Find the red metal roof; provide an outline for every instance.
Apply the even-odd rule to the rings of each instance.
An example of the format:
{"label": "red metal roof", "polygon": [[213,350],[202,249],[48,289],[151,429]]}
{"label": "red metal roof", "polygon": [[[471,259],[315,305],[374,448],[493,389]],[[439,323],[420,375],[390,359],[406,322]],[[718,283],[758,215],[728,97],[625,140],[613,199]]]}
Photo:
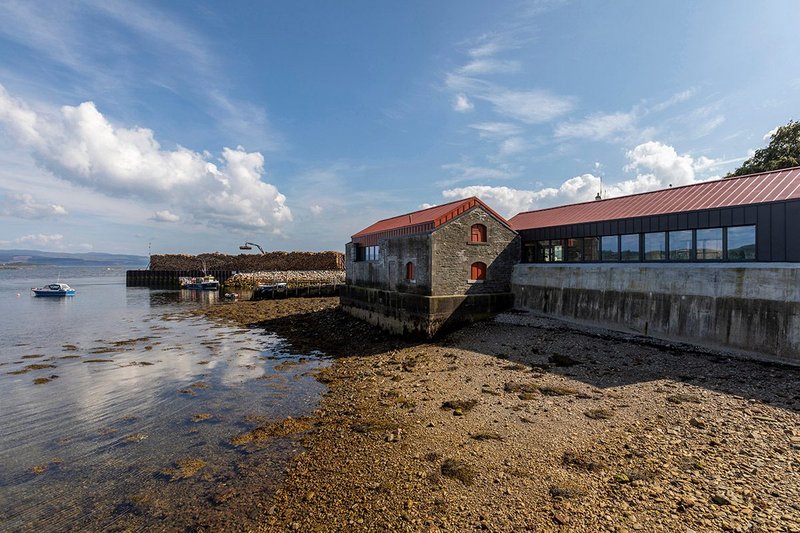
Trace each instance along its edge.
{"label": "red metal roof", "polygon": [[558,226],[580,223],[606,221],[628,218],[769,202],[800,198],[800,167],[792,168],[712,181],[633,195],[520,213],[510,219],[511,228],[518,230]]}
{"label": "red metal roof", "polygon": [[364,244],[376,244],[378,239],[396,236],[430,232],[450,220],[476,206],[480,206],[506,226],[510,228],[510,223],[476,197],[472,197],[378,221],[353,235],[351,240]]}

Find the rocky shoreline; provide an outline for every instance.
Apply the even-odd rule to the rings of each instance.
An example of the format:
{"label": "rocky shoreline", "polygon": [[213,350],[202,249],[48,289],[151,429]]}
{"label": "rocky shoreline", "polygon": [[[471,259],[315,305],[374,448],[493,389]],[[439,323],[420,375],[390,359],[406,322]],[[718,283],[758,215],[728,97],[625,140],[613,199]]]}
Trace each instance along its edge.
{"label": "rocky shoreline", "polygon": [[337,311],[336,298],[304,299],[238,303],[212,307],[207,315],[273,331],[303,351],[319,350],[338,358],[317,377],[329,387],[319,408],[296,435],[306,450],[294,457],[269,508],[263,531],[403,530],[408,531],[456,531],[476,529],[495,531],[800,531],[800,368],[736,359],[725,354],[569,325],[555,320],[517,314],[462,329],[427,343],[390,337]]}

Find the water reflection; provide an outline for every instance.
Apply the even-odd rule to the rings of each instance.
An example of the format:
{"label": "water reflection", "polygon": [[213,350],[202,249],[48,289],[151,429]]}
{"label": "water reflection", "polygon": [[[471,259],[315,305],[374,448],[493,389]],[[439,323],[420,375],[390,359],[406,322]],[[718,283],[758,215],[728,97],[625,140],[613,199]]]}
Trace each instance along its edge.
{"label": "water reflection", "polygon": [[[291,448],[285,441],[277,441],[254,453],[245,454],[228,442],[232,436],[263,422],[306,413],[315,406],[322,387],[308,373],[327,363],[319,358],[287,353],[280,339],[257,331],[227,327],[184,313],[197,305],[215,305],[220,295],[213,291],[158,291],[126,288],[117,281],[87,278],[73,283],[84,288],[73,303],[9,301],[5,332],[0,332],[0,474],[0,529],[19,531],[56,531],[153,528],[182,530],[189,525],[218,529],[246,529],[257,521],[248,498],[269,493]],[[163,474],[188,458],[205,465],[196,474],[177,481]],[[223,484],[239,496],[219,508],[207,504]]]}

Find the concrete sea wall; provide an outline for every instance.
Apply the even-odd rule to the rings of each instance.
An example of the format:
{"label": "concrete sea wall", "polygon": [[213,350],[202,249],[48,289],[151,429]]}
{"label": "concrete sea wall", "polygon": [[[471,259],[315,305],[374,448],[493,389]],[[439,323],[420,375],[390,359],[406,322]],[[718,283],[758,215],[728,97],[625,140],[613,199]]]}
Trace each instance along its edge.
{"label": "concrete sea wall", "polygon": [[616,264],[518,264],[513,270],[512,287],[516,307],[583,321],[591,321],[611,327],[653,336],[739,350],[771,359],[800,365],[800,269],[796,264],[768,263],[724,264]]}

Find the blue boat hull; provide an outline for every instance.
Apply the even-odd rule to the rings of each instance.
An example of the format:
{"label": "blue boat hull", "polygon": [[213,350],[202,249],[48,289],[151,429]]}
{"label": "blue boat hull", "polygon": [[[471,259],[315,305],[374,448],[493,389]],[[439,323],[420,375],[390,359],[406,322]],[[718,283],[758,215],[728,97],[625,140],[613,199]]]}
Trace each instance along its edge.
{"label": "blue boat hull", "polygon": [[77,293],[74,290],[70,291],[34,291],[34,295],[40,297],[62,297],[73,296]]}

